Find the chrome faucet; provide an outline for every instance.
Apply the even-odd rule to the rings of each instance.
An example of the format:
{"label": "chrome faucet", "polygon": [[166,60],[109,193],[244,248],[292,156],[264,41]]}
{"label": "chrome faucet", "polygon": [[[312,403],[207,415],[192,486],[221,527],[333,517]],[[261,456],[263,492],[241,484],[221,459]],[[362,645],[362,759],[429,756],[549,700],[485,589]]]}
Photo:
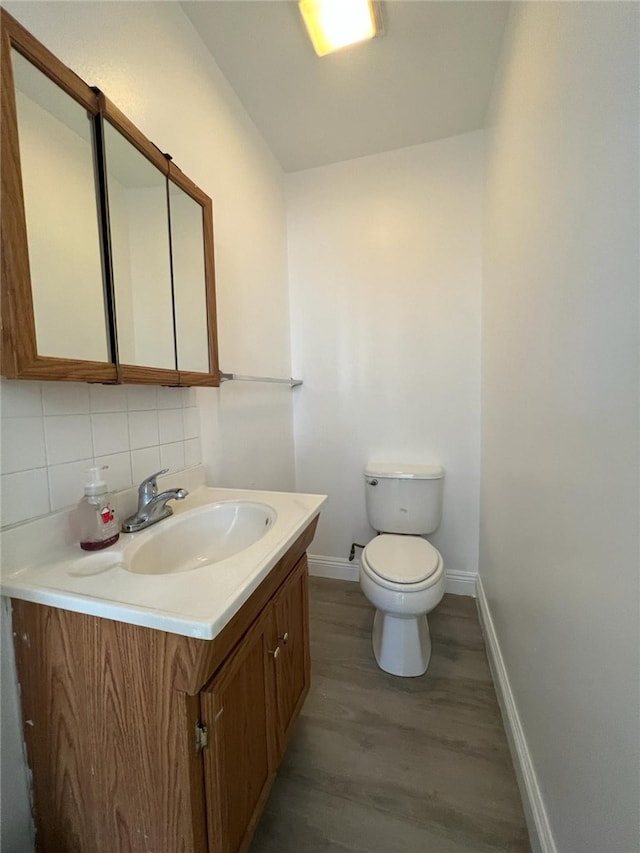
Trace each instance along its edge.
{"label": "chrome faucet", "polygon": [[181,489],[170,489],[158,494],[157,477],[168,472],[169,469],[164,469],[151,475],[142,481],[138,489],[138,507],[136,513],[125,520],[122,525],[123,532],[137,532],[162,520],[173,514],[172,508],[166,505],[169,500],[182,500],[187,497],[188,491]]}

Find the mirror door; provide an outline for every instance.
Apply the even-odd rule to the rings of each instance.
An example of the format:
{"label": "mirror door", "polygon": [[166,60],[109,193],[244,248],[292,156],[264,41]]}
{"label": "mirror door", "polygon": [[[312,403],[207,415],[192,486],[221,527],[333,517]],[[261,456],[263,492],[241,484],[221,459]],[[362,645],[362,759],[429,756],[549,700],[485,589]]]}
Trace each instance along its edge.
{"label": "mirror door", "polygon": [[179,383],[176,356],[167,179],[169,163],[162,153],[146,139],[104,95],[100,93],[100,104],[104,120],[102,126],[110,241],[110,257],[113,280],[119,375],[123,381]]}
{"label": "mirror door", "polygon": [[2,10],[2,253],[3,374],[17,378],[66,379],[111,382],[116,380],[114,344],[109,321],[102,253],[102,226],[95,142],[97,95]]}
{"label": "mirror door", "polygon": [[169,166],[169,201],[174,297],[177,366],[182,384],[203,385],[218,384],[213,248],[212,207],[211,199],[194,184],[171,162]]}

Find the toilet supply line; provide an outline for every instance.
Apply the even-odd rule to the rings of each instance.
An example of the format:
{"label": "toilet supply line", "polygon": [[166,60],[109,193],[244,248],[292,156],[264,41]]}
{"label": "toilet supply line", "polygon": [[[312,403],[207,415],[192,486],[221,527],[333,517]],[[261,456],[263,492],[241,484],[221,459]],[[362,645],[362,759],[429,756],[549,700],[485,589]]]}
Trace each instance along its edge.
{"label": "toilet supply line", "polygon": [[353,562],[355,558],[355,549],[358,548],[362,550],[363,550],[365,546],[357,543],[353,542],[351,546],[350,552],[348,558],[349,562]]}

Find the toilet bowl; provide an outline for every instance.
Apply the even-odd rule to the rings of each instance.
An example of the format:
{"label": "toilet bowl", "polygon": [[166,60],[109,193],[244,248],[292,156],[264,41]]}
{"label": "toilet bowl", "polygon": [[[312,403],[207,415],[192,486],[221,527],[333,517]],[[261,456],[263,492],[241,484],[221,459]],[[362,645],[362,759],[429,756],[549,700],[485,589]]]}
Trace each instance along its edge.
{"label": "toilet bowl", "polygon": [[431,641],[427,616],[441,601],[445,590],[444,565],[440,554],[427,540],[415,535],[383,534],[373,539],[363,550],[360,569],[360,586],[365,596],[376,609],[372,634],[372,646],[377,663],[382,670],[398,676],[420,676],[427,671],[431,654]]}
{"label": "toilet bowl", "polygon": [[370,461],[364,469],[366,509],[369,523],[378,534],[364,549],[361,557],[360,584],[364,594],[376,609],[372,634],[372,646],[377,663],[381,669],[398,676],[418,676],[426,673],[431,653],[431,640],[426,615],[437,606],[443,597],[445,584],[443,561],[439,552],[421,536],[433,533],[439,527],[442,511],[444,468],[436,464]]}

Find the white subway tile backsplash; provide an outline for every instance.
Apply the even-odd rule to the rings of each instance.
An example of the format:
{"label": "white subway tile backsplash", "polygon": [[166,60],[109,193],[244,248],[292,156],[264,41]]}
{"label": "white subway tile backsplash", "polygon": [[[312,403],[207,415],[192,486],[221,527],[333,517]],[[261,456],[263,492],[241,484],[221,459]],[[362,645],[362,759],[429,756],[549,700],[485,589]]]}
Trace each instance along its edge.
{"label": "white subway tile backsplash", "polygon": [[3,418],[11,417],[42,416],[42,399],[41,386],[39,382],[1,379],[0,386],[0,404],[1,414]]}
{"label": "white subway tile backsplash", "polygon": [[199,439],[190,439],[184,441],[185,453],[185,467],[191,467],[200,464],[202,460],[201,457],[201,443]]}
{"label": "white subway tile backsplash", "polygon": [[86,415],[67,415],[63,416],[53,416],[44,418],[47,464],[52,465],[85,459],[93,456],[93,448],[90,417]]}
{"label": "white subway tile backsplash", "polygon": [[87,480],[87,469],[95,464],[92,459],[88,458],[83,460],[48,467],[49,492],[51,505],[51,510],[55,511],[75,505],[80,501],[84,494],[84,485]]}
{"label": "white subway tile backsplash", "polygon": [[199,409],[192,407],[183,409],[184,429],[184,439],[194,439],[199,437],[200,433],[200,416]]}
{"label": "white subway tile backsplash", "polygon": [[127,406],[130,411],[151,410],[157,410],[158,406],[157,399],[157,392],[158,390],[156,386],[126,386]]}
{"label": "white subway tile backsplash", "polygon": [[184,408],[197,406],[196,387],[188,387],[182,389],[182,404]]}
{"label": "white subway tile backsplash", "polygon": [[157,405],[158,409],[173,409],[182,407],[182,393],[183,389],[178,387],[160,386],[157,388],[158,396],[158,401]]}
{"label": "white subway tile backsplash", "polygon": [[43,467],[46,463],[43,422],[41,417],[15,417],[4,419],[2,425],[2,438],[1,442],[2,454],[2,471],[6,474]]}
{"label": "white subway tile backsplash", "polygon": [[44,415],[55,415],[88,414],[90,409],[89,387],[86,383],[42,382],[42,398]]}
{"label": "white subway tile backsplash", "polygon": [[129,439],[128,419],[127,414],[123,413],[114,413],[96,414],[91,416],[94,452],[95,456],[100,456],[130,450]]}
{"label": "white subway tile backsplash", "polygon": [[184,442],[178,442],[160,445],[160,459],[162,468],[168,468],[171,473],[185,467],[185,459]]}
{"label": "white subway tile backsplash", "polygon": [[81,499],[87,468],[95,464],[108,464],[109,470],[105,474],[110,490],[117,491],[139,483],[147,476],[165,467],[173,471],[199,464],[202,458],[199,412],[195,389],[142,386],[109,386],[56,382],[33,382],[2,379],[0,383],[0,406],[2,413],[2,525],[14,524],[74,505]]}
{"label": "white subway tile backsplash", "polygon": [[132,485],[131,460],[131,454],[128,452],[106,455],[95,458],[95,465],[105,465],[109,469],[104,472],[104,477],[108,485],[109,491],[118,491],[127,488]]}
{"label": "white subway tile backsplash", "polygon": [[6,474],[1,477],[2,503],[2,526],[13,524],[51,512],[46,468],[39,468],[12,474]]}
{"label": "white subway tile backsplash", "polygon": [[158,415],[160,444],[167,444],[184,440],[183,410],[181,409],[173,409],[159,410]]}
{"label": "white subway tile backsplash", "polygon": [[160,448],[157,446],[135,450],[131,452],[133,483],[137,485],[145,478],[161,469]]}
{"label": "white subway tile backsplash", "polygon": [[90,386],[90,402],[91,412],[97,413],[112,412],[123,412],[127,410],[127,395],[125,386],[111,385],[102,385],[96,384]]}
{"label": "white subway tile backsplash", "polygon": [[158,410],[151,411],[140,411],[130,412],[128,417],[129,425],[130,446],[132,450],[147,447],[159,445],[158,417]]}

